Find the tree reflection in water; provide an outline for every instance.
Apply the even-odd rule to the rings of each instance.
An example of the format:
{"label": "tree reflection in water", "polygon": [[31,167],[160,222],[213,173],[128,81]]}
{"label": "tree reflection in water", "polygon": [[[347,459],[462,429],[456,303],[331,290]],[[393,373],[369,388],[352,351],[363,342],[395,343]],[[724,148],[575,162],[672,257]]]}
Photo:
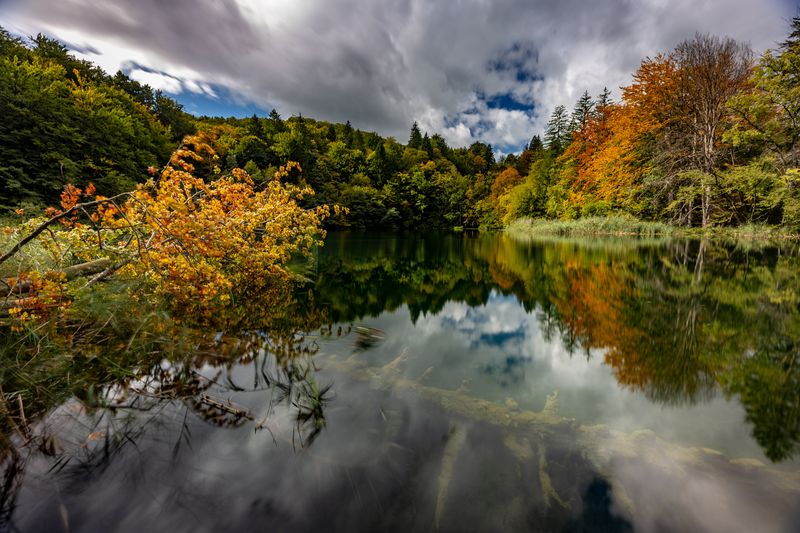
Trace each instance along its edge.
{"label": "tree reflection in water", "polygon": [[771,460],[780,461],[795,456],[800,442],[800,370],[796,363],[800,349],[800,263],[797,242],[741,244],[720,242],[623,239],[521,241],[497,235],[353,236],[338,234],[320,258],[316,297],[328,305],[333,321],[349,322],[407,306],[414,321],[439,313],[447,302],[462,302],[472,307],[485,304],[492,292],[514,296],[527,311],[537,314],[543,332],[559,339],[570,352],[583,351],[589,358],[593,350],[600,350],[620,385],[643,393],[654,402],[669,405],[689,405],[707,401],[719,391],[742,401],[755,437]]}
{"label": "tree reflection in water", "polygon": [[[198,325],[188,320],[176,321],[156,308],[144,313],[131,302],[114,296],[115,287],[86,297],[106,302],[97,308],[97,300],[76,304],[78,316],[69,317],[68,323],[46,324],[47,330],[36,329],[8,334],[0,350],[4,363],[2,374],[2,458],[4,474],[0,495],[0,525],[11,527],[17,494],[27,464],[38,456],[49,457],[49,472],[75,479],[97,477],[128,448],[135,448],[145,434],[161,432],[170,424],[180,424],[172,455],[177,455],[182,446],[191,446],[190,415],[219,428],[238,428],[249,423],[255,431],[271,431],[270,422],[277,409],[289,410],[294,420],[292,445],[309,446],[325,426],[325,407],[331,396],[331,384],[318,383],[313,360],[319,345],[307,332],[317,329],[324,336],[324,314],[309,303],[309,294],[301,301],[285,286],[231,310],[219,309],[214,323]],[[247,400],[247,406],[236,402],[239,398]]]}
{"label": "tree reflection in water", "polygon": [[[536,318],[545,338],[587,358],[602,357],[618,384],[662,405],[681,406],[701,404],[721,393],[742,403],[755,438],[768,458],[777,462],[793,458],[800,442],[800,390],[797,363],[800,334],[800,262],[794,243],[748,247],[698,241],[516,241],[504,236],[432,235],[425,237],[333,234],[319,256],[315,281],[289,292],[287,287],[218,312],[211,328],[173,319],[157,309],[116,299],[114,287],[74,307],[85,310],[50,329],[6,335],[2,347],[2,442],[4,475],[0,489],[3,527],[13,527],[18,493],[29,467],[83,487],[130,453],[152,462],[146,442],[168,438],[173,460],[191,452],[198,428],[193,419],[230,431],[268,432],[274,442],[287,438],[285,421],[291,422],[287,442],[296,451],[313,443],[328,423],[333,393],[358,395],[359,414],[338,416],[365,446],[340,473],[371,486],[378,506],[392,500],[415,506],[422,494],[435,503],[411,517],[407,508],[383,509],[377,523],[429,528],[438,508],[458,510],[441,516],[442,529],[457,529],[495,518],[490,509],[509,507],[516,528],[555,526],[582,531],[589,522],[612,531],[630,531],[632,522],[618,512],[627,497],[618,480],[634,484],[643,467],[621,469],[612,457],[656,457],[659,465],[696,460],[701,472],[721,472],[723,480],[759,479],[770,484],[772,471],[750,474],[740,465],[671,446],[644,434],[618,434],[559,417],[547,410],[533,414],[509,402],[502,406],[476,397],[465,383],[456,390],[429,385],[430,368],[408,376],[402,358],[377,367],[371,355],[381,351],[394,332],[357,323],[406,306],[414,324],[423,324],[455,301],[471,308],[486,305],[495,294],[508,296]],[[503,366],[483,365],[482,372],[512,378],[527,361],[509,354]],[[349,337],[350,354],[320,353],[320,338]],[[470,501],[485,497],[484,515],[452,502]],[[679,477],[653,469],[669,486],[680,484]],[[305,458],[316,466],[327,462],[310,452]],[[375,486],[374,471],[389,477]],[[332,376],[348,390],[331,388]],[[490,340],[501,345],[508,340],[496,335]],[[513,492],[526,486],[523,497]]]}

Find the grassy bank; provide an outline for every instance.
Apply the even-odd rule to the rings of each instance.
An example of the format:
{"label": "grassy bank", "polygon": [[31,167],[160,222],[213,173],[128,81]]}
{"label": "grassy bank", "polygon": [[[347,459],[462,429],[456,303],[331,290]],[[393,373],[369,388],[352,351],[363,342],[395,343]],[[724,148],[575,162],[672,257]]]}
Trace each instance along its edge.
{"label": "grassy bank", "polygon": [[638,236],[667,236],[672,235],[680,229],[673,226],[656,222],[649,222],[623,217],[614,216],[610,217],[590,217],[572,220],[519,219],[508,226],[505,230],[508,234],[516,236],[587,236],[598,235],[621,236],[625,235]]}
{"label": "grassy bank", "polygon": [[658,222],[649,222],[619,216],[609,217],[590,217],[572,220],[519,219],[505,228],[506,233],[513,236],[523,237],[542,236],[619,236],[700,238],[705,237],[738,240],[755,240],[800,239],[800,233],[778,226],[756,225],[751,224],[737,227],[693,228],[680,227]]}

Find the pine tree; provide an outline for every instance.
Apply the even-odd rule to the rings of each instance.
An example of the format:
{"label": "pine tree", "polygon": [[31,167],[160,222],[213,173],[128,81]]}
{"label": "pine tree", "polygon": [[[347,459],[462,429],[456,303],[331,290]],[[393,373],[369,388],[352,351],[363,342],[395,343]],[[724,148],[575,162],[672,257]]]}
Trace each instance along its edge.
{"label": "pine tree", "polygon": [[569,142],[569,123],[565,106],[560,105],[555,108],[547,125],[545,133],[545,144],[548,149],[556,153],[561,153]]}
{"label": "pine tree", "polygon": [[422,144],[422,135],[419,128],[418,123],[415,121],[412,126],[409,140],[408,147],[418,149],[420,149]]}
{"label": "pine tree", "polygon": [[794,16],[790,24],[791,31],[787,39],[781,43],[781,47],[784,51],[791,50],[797,47],[800,42],[800,16]]}
{"label": "pine tree", "polygon": [[267,134],[272,135],[282,132],[286,130],[286,126],[279,113],[273,108],[270,113],[267,119]]}
{"label": "pine tree", "polygon": [[599,113],[609,106],[613,104],[613,100],[611,98],[611,94],[608,88],[604,87],[603,91],[598,96],[595,105],[595,111]]}
{"label": "pine tree", "polygon": [[247,125],[247,129],[249,134],[255,136],[259,138],[264,138],[264,130],[261,121],[258,116],[254,113],[250,119]]}
{"label": "pine tree", "polygon": [[336,130],[334,125],[333,124],[329,124],[327,129],[326,132],[326,137],[327,141],[332,142],[336,141],[337,139]]}
{"label": "pine tree", "polygon": [[430,139],[426,131],[423,137],[420,148],[427,153],[429,157],[433,157],[433,151]]}
{"label": "pine tree", "polygon": [[527,151],[538,151],[543,148],[543,144],[540,136],[538,134],[533,136],[530,142],[527,147]]}
{"label": "pine tree", "polygon": [[594,103],[587,90],[582,95],[576,103],[571,117],[570,126],[570,131],[581,130],[586,124],[590,118],[594,109]]}
{"label": "pine tree", "polygon": [[343,136],[342,140],[349,149],[353,146],[354,136],[354,130],[349,120],[348,120],[344,127]]}

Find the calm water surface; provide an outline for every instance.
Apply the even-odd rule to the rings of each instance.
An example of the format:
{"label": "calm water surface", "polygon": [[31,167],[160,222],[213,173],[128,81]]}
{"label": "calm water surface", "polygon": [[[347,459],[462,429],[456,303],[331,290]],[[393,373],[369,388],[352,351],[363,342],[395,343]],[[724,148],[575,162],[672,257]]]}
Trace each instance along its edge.
{"label": "calm water surface", "polygon": [[504,235],[332,233],[305,274],[311,281],[276,325],[239,332],[207,332],[138,364],[134,377],[99,384],[89,392],[53,400],[45,417],[30,423],[41,436],[38,449],[6,454],[2,509],[5,527],[22,531],[771,531],[797,531],[800,523],[800,383],[800,264],[796,244],[734,246],[715,242],[618,239],[516,241]]}

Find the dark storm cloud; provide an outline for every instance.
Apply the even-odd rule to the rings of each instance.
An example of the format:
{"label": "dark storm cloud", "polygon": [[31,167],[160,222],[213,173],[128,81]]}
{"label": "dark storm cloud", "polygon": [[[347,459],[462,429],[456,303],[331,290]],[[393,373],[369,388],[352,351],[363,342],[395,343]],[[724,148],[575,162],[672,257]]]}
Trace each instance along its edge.
{"label": "dark storm cloud", "polygon": [[[424,129],[443,132],[453,143],[464,144],[480,138],[503,148],[517,146],[541,129],[553,107],[561,102],[570,106],[584,89],[596,94],[606,84],[613,90],[626,83],[642,57],[670,49],[699,30],[726,35],[749,42],[759,51],[782,39],[791,10],[782,0],[609,0],[601,2],[574,0],[465,0],[449,2],[422,0],[170,0],[28,0],[4,4],[0,23],[30,33],[45,31],[81,47],[93,46],[103,54],[91,57],[107,67],[137,63],[147,67],[137,74],[155,85],[161,80],[171,88],[209,92],[213,83],[265,108],[276,107],[285,115],[296,113],[339,121],[351,120],[357,126],[406,139],[409,123],[417,119]],[[163,80],[152,73],[165,72]],[[515,102],[511,107],[496,103]]]}

